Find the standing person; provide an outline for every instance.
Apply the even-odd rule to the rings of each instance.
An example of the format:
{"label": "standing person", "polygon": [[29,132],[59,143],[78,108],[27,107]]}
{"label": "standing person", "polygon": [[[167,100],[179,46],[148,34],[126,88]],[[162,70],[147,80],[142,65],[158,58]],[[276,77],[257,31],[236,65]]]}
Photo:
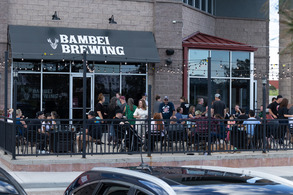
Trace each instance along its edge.
{"label": "standing person", "polygon": [[270,104],[269,104],[267,108],[269,109],[269,113],[272,117],[273,119],[277,119],[278,117],[278,108],[283,99],[284,98],[280,95],[278,95],[276,101],[275,101]]}
{"label": "standing person", "polygon": [[212,106],[211,113],[212,111],[212,116],[216,116],[214,115],[218,114],[222,117],[226,116],[225,115],[225,110],[226,106],[224,102],[220,99],[220,97],[221,99],[220,94],[215,94],[215,100]]}
{"label": "standing person", "polygon": [[104,101],[105,103],[105,98],[103,94],[101,92],[98,96],[98,102],[96,106],[96,111],[97,115],[101,120],[102,124],[103,123],[105,122],[102,120],[107,118],[107,115],[105,107],[103,105]]}
{"label": "standing person", "polygon": [[126,102],[125,96],[120,96],[120,101],[121,103],[120,108],[123,112],[123,116],[125,114],[125,110]]}
{"label": "standing person", "polygon": [[159,113],[161,113],[162,118],[166,120],[165,123],[166,128],[169,124],[169,121],[166,119],[171,119],[171,117],[175,115],[175,111],[174,104],[168,100],[168,96],[165,96],[164,99],[163,103],[161,103],[159,109]]}
{"label": "standing person", "polygon": [[239,117],[235,119],[240,119],[240,120],[236,122],[239,124],[243,124],[243,121],[249,118],[249,117],[246,113],[246,109],[245,108],[241,109],[240,110],[241,114],[238,116]]}
{"label": "standing person", "polygon": [[258,116],[259,119],[263,119],[263,104],[262,106],[261,104],[260,109]]}
{"label": "standing person", "polygon": [[25,121],[21,119],[24,119],[24,115],[23,117],[21,109],[17,109],[16,112],[16,125],[18,126],[17,130],[18,128],[18,132],[15,133],[20,136],[24,136],[25,132],[25,130],[27,127],[27,125]]}
{"label": "standing person", "polygon": [[57,130],[61,130],[61,123],[59,119],[58,121],[59,117],[59,116],[56,111],[52,111],[51,113],[52,123],[52,129]]}
{"label": "standing person", "polygon": [[36,113],[36,119],[38,120],[32,120],[29,125],[34,131],[34,134],[37,134],[39,142],[37,144],[37,153],[39,153],[44,154],[49,152],[45,150],[47,141],[46,142],[47,138],[45,131],[42,128],[42,121],[45,117],[44,112],[40,111]]}
{"label": "standing person", "polygon": [[135,119],[133,115],[137,107],[138,106],[134,105],[134,101],[133,98],[129,98],[127,103],[129,103],[125,106],[125,110],[122,112],[124,112],[127,119],[128,119],[129,123],[132,126],[130,127],[134,127],[135,123]]}
{"label": "standing person", "polygon": [[146,105],[147,106],[148,106],[147,95],[145,92],[142,96],[142,99],[145,101]]}
{"label": "standing person", "polygon": [[[145,101],[142,99],[140,100],[139,101],[138,106],[133,114],[133,117],[137,119],[147,119],[148,115],[148,112]],[[136,126],[136,130],[137,130],[139,136],[143,137],[144,134],[145,136],[145,121],[137,121],[135,122]]]}
{"label": "standing person", "polygon": [[278,99],[275,97],[272,98],[272,103],[276,101]]}
{"label": "standing person", "polygon": [[197,104],[195,108],[195,110],[199,110],[201,112],[204,117],[207,112],[206,111],[206,107],[204,107],[204,99],[202,98],[198,98],[197,100]]}
{"label": "standing person", "polygon": [[180,99],[181,104],[180,105],[180,106],[183,110],[182,117],[185,118],[183,119],[188,118],[189,109],[190,105],[187,100],[183,95]]}
{"label": "standing person", "polygon": [[161,97],[158,95],[157,94],[155,100],[156,98],[156,100],[154,104],[154,113],[159,113],[159,107],[162,102],[161,101]]}
{"label": "standing person", "polygon": [[286,98],[284,98],[280,104],[278,110],[278,119],[280,119],[279,124],[280,122],[280,126],[279,130],[280,132],[279,131],[277,137],[278,139],[279,137],[281,145],[283,142],[283,138],[285,134],[287,131],[288,121],[288,117],[293,117],[293,115],[290,115],[288,112],[288,99]]}
{"label": "standing person", "polygon": [[116,95],[117,100],[116,98],[116,103],[119,107],[121,104],[120,99],[121,93],[117,92]]}
{"label": "standing person", "polygon": [[[112,97],[109,103],[108,108],[108,119],[112,119],[111,120],[115,117],[117,109],[118,110],[120,110],[120,108],[117,104],[117,99],[116,97]],[[109,125],[109,130],[108,143],[109,141],[108,145],[112,141],[114,137],[114,133],[115,133],[113,128],[112,121],[109,121],[110,127]]]}

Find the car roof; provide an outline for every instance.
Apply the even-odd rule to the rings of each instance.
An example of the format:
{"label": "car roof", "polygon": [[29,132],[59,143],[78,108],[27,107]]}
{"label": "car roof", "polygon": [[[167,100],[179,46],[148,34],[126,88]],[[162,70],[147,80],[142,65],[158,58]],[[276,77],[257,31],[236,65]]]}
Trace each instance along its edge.
{"label": "car roof", "polygon": [[130,170],[125,169],[121,168],[105,167],[96,167],[91,170],[93,171],[98,171],[114,173],[122,174],[138,178],[138,179],[147,180],[152,182],[156,184],[162,188],[170,195],[176,195],[176,194],[172,188],[164,181],[160,179],[157,177],[141,172]]}

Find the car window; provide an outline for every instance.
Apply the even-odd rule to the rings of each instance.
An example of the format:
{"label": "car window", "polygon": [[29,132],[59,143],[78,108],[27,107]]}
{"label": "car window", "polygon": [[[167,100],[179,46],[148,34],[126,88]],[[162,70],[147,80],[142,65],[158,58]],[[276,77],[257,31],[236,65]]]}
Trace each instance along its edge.
{"label": "car window", "polygon": [[3,194],[19,194],[18,192],[13,185],[5,181],[1,181],[0,179],[0,195]]}
{"label": "car window", "polygon": [[87,185],[78,190],[73,194],[75,195],[83,195],[92,194],[94,191],[98,183],[92,183],[94,184]]}
{"label": "car window", "polygon": [[130,189],[130,187],[129,186],[125,186],[120,184],[112,183],[103,183],[101,188],[97,191],[96,195],[127,195]]}

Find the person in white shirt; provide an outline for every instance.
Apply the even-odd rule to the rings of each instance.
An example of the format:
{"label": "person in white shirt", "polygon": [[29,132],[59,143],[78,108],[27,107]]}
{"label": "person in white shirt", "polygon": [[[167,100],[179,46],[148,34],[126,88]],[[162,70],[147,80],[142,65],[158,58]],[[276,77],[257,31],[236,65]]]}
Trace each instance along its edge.
{"label": "person in white shirt", "polygon": [[[138,106],[135,111],[133,115],[133,117],[140,120],[143,119],[147,119],[148,116],[148,112],[145,101],[142,99],[140,100],[139,101]],[[136,119],[136,129],[139,136],[143,137],[145,134],[146,125],[145,127],[145,121],[137,121]]]}

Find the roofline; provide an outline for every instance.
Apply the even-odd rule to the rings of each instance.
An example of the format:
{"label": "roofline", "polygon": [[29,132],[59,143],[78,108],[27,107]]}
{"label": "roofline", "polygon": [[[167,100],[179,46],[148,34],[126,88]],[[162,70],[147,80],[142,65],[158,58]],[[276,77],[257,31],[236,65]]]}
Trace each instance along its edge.
{"label": "roofline", "polygon": [[[257,50],[258,48],[253,47],[246,44],[234,41],[219,37],[203,33],[202,33],[199,31],[198,31],[182,39],[183,47],[195,48],[210,49],[224,50],[241,51],[249,51],[253,52]],[[201,35],[216,38],[224,41],[233,43],[234,44],[216,43],[211,43],[201,42],[203,43],[197,42],[193,42],[185,41],[188,39],[196,35]],[[228,47],[222,49],[218,47],[222,46],[225,45]],[[194,45],[195,43],[196,45],[196,46]],[[245,46],[247,48],[244,48]],[[242,46],[243,48],[241,48]],[[201,45],[203,46],[200,46]]]}

